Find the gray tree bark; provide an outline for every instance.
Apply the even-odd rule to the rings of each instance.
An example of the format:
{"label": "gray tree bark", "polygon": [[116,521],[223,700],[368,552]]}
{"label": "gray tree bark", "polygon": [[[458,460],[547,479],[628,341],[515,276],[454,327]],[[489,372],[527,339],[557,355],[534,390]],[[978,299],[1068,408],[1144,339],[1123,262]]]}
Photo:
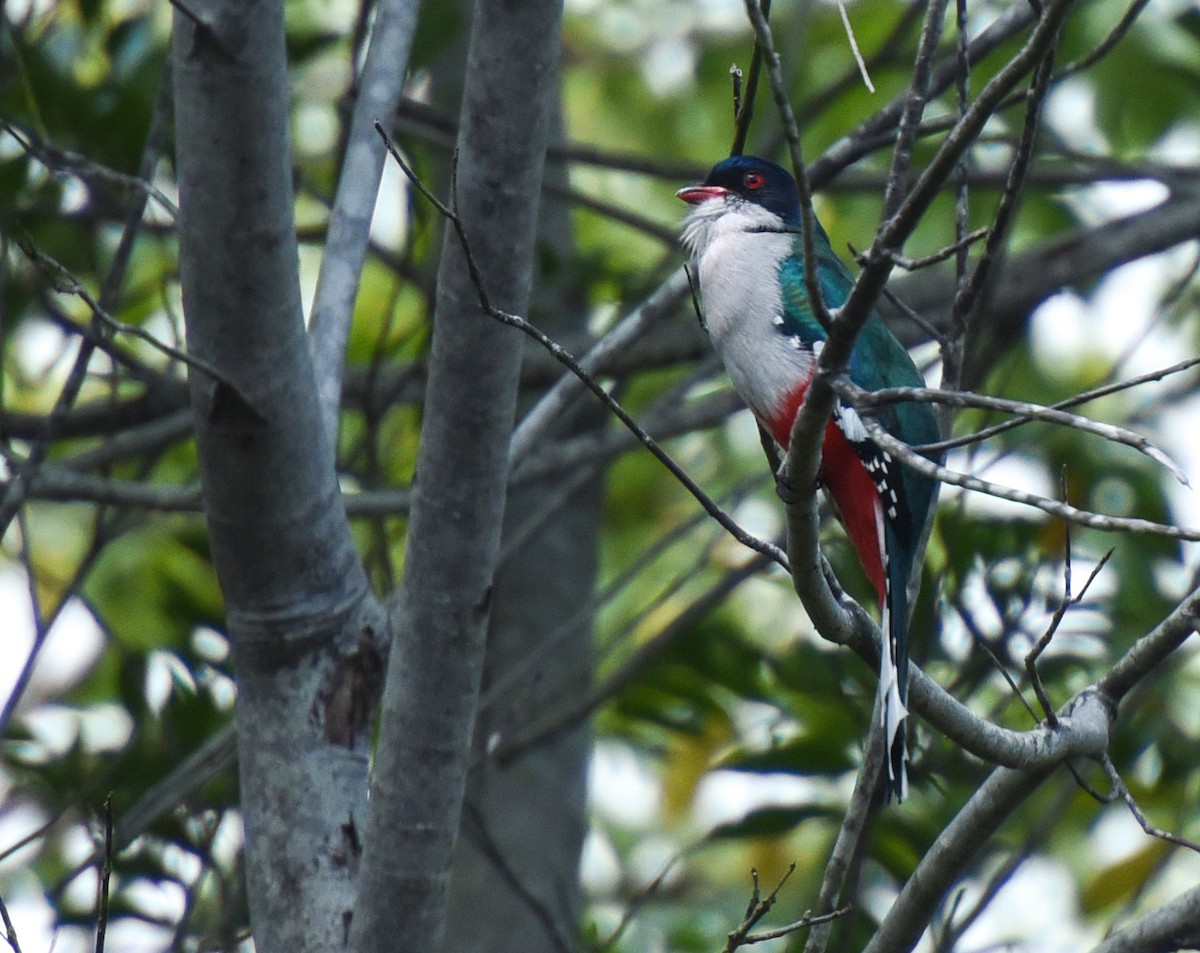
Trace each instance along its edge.
{"label": "gray tree bark", "polygon": [[239,687],[237,727],[248,890],[256,947],[263,953],[331,950],[345,947],[365,805],[369,718],[382,676],[374,640],[385,635],[386,616],[371,595],[349,530],[319,409],[301,312],[288,134],[290,90],[285,57],[282,3],[217,0],[176,12],[173,44],[180,213],[180,256],[189,350],[216,371],[189,375],[213,560],[226,601]]}
{"label": "gray tree bark", "polygon": [[[591,680],[592,616],[587,608],[596,580],[603,481],[597,476],[577,491],[566,505],[548,510],[563,482],[560,477],[543,477],[509,491],[503,540],[522,539],[505,557],[498,575],[483,676],[484,702],[476,725],[472,770],[468,778],[463,829],[454,854],[446,948],[477,953],[531,953],[575,949],[582,904],[578,865],[586,832],[587,773],[592,741],[588,724],[574,725],[509,762],[497,763],[487,755],[493,740],[519,730],[548,708],[586,689]],[[546,200],[540,224],[541,267],[530,307],[540,328],[573,351],[586,339],[585,308],[568,266],[575,254],[569,207],[564,201]],[[603,408],[586,397],[578,410],[559,421],[556,436],[580,435],[604,425]],[[561,166],[546,173],[566,185],[566,169]],[[527,342],[527,356],[539,356],[540,346]]]}
{"label": "gray tree bark", "polygon": [[[371,812],[353,928],[355,950],[424,951],[441,949],[452,851],[457,832],[478,695],[505,499],[509,439],[514,419],[522,342],[520,334],[484,313],[456,234],[448,229],[440,263],[429,374],[404,577],[396,607],[398,637],[390,659],[371,795]],[[481,0],[475,11],[460,124],[457,201],[474,258],[492,304],[519,314],[527,309],[533,264],[538,201],[559,57],[561,5],[550,0],[513,4],[498,0]]]}

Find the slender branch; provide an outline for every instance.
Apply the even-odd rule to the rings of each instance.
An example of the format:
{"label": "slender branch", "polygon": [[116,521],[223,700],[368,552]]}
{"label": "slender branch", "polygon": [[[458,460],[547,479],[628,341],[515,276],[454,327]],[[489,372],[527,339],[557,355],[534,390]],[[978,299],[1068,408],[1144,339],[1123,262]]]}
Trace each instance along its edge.
{"label": "slender branch", "polygon": [[866,62],[860,50],[846,9],[845,0],[837,0],[837,5],[843,27],[855,61],[864,84],[869,92],[875,93],[875,87],[870,77]]}
{"label": "slender branch", "polygon": [[94,319],[111,331],[137,337],[168,356],[206,374],[212,379],[237,391],[236,387],[209,362],[160,340],[144,328],[123,322],[115,318],[103,307],[83,284],[76,279],[66,267],[28,242],[19,240],[18,245],[30,261],[42,268],[51,280],[57,292],[78,297],[88,308]]}
{"label": "slender branch", "polygon": [[1053,78],[1056,83],[1065,78],[1086,71],[1111,52],[1120,40],[1125,36],[1149,3],[1149,0],[1134,0],[1119,21],[1096,47],[1085,56],[1064,66]]}
{"label": "slender branch", "polygon": [[1041,680],[1036,663],[1049,645],[1068,610],[1080,603],[1095,580],[1116,550],[1110,548],[1093,569],[1078,594],[1072,594],[1072,569],[1070,524],[1065,527],[1064,588],[1063,595],[1045,630],[1025,657],[1025,669],[1031,685],[1042,707],[1043,714],[1051,728],[1057,725],[1056,715]]}
{"label": "slender branch", "polygon": [[9,134],[25,152],[53,171],[73,174],[85,182],[101,182],[124,189],[134,190],[145,198],[152,198],[172,218],[177,217],[178,208],[162,191],[151,184],[148,178],[126,174],[99,163],[87,156],[60,148],[17,126],[9,120],[0,118],[0,128]]}
{"label": "slender branch", "polygon": [[655,878],[628,901],[620,921],[608,936],[589,947],[589,953],[601,953],[612,948],[628,928],[644,905],[656,895],[661,888],[668,875],[681,860],[686,849],[674,855],[664,864]]}
{"label": "slender branch", "polygon": [[[593,378],[608,370],[612,362],[639,340],[667,313],[675,308],[687,290],[686,275],[676,271],[672,276],[593,345],[578,363],[587,378]],[[588,386],[585,377],[572,373],[562,376],[524,416],[514,432],[510,447],[510,466],[517,467],[541,441],[547,430],[559,421],[569,406]]]}
{"label": "slender branch", "polygon": [[[958,257],[973,244],[989,235],[989,227],[983,227],[964,234],[954,242],[931,254],[917,258],[908,258],[896,252],[889,253],[894,264],[906,271],[914,271],[937,264],[952,257]],[[865,264],[865,256],[855,252],[855,259],[861,264]]]}
{"label": "slender branch", "polygon": [[347,341],[370,234],[370,228],[385,159],[376,146],[372,129],[376,117],[393,115],[401,96],[420,4],[408,0],[383,0],[375,4],[370,43],[358,83],[348,137],[328,226],[324,253],[318,277],[309,329],[309,337],[324,426],[335,438]]}
{"label": "slender branch", "polygon": [[963,117],[952,127],[933,158],[894,213],[882,223],[866,256],[867,261],[841,310],[841,316],[855,329],[849,334],[831,337],[821,355],[821,367],[838,371],[848,360],[856,331],[870,315],[893,267],[890,252],[900,248],[940,191],[961,157],[976,139],[1005,96],[1038,61],[1057,36],[1058,28],[1073,0],[1053,0],[1043,10],[1043,14],[1023,47],[990,81]]}
{"label": "slender branch", "polygon": [[[1025,420],[1036,420],[1065,426],[1103,437],[1110,441],[1132,447],[1164,467],[1184,486],[1191,486],[1188,477],[1179,465],[1146,438],[1119,426],[1099,422],[1061,410],[1031,403],[961,391],[953,391],[925,388],[892,388],[869,392],[844,379],[833,381],[833,389],[863,411],[875,406],[911,401],[925,402],[998,411],[1019,415]],[[928,445],[920,448],[923,453],[929,453],[932,447]],[[939,449],[943,447],[940,443],[931,446]]]}
{"label": "slender branch", "polygon": [[[763,49],[756,37],[744,94],[739,97],[740,102],[735,103],[735,132],[730,151],[730,156],[743,154],[753,116],[754,103],[760,78],[763,58]],[[761,9],[764,19],[769,19],[770,9],[770,0],[763,0]]]}
{"label": "slender branch", "polygon": [[[1054,59],[1054,46],[1049,45],[1035,68],[1026,96],[1027,102],[1025,120],[1005,186],[980,258],[968,281],[960,287],[953,306],[954,313],[960,317],[964,334],[967,339],[972,334],[976,306],[1002,252],[1002,246],[1008,237],[1031,165],[1042,108],[1050,90]],[[963,348],[969,346],[964,339]]]}
{"label": "slender branch", "polygon": [[1053,768],[1045,766],[1026,770],[996,769],[931,845],[902,889],[879,928],[866,947],[863,953],[896,953],[912,949],[948,890],[982,847],[992,839],[1000,826],[1052,773]]}
{"label": "slender branch", "polygon": [[[468,799],[463,806],[463,828],[459,836],[467,836],[497,872],[502,880],[524,905],[530,909],[549,940],[551,949],[560,953],[570,953],[575,947],[565,935],[554,914],[545,901],[534,892],[510,862],[488,828],[483,813]],[[536,871],[529,872],[536,877]]]}
{"label": "slender branch", "polygon": [[104,953],[109,915],[109,901],[110,883],[113,867],[113,824],[112,793],[110,792],[105,799],[103,809],[103,836],[99,884],[98,913],[96,936],[95,953]]}
{"label": "slender branch", "polygon": [[[894,216],[881,225],[873,250],[877,255],[879,250],[900,247],[938,193],[960,158],[975,140],[1009,91],[1039,62],[1057,39],[1059,27],[1074,0],[1053,0],[1043,8],[1042,15],[1024,46],[988,83],[962,118],[954,126]],[[887,276],[886,262],[881,261],[880,274],[865,281],[861,278],[851,296],[869,301],[874,299],[874,284]]]}
{"label": "slender branch", "polygon": [[914,144],[930,93],[930,80],[934,59],[944,20],[947,0],[934,0],[927,5],[913,71],[913,77],[906,95],[897,130],[896,141],[884,196],[882,213],[885,220],[895,215],[906,191]]}
{"label": "slender branch", "polygon": [[766,13],[759,0],[745,0],[745,7],[756,37],[756,46],[761,48],[770,86],[777,109],[782,120],[801,206],[801,237],[803,252],[805,288],[809,304],[815,317],[822,326],[829,328],[831,319],[818,278],[817,258],[814,241],[816,225],[812,202],[812,188],[804,161],[798,125],[789,100],[782,73],[780,58],[776,51],[771,30]]}
{"label": "slender branch", "polygon": [[1193,580],[1193,589],[1161,623],[1135,643],[1109,670],[1097,683],[1097,689],[1117,703],[1151,671],[1160,664],[1193,634],[1200,630],[1200,588]]}
{"label": "slender branch", "polygon": [[[835,842],[825,866],[816,907],[818,911],[832,912],[845,890],[847,877],[864,847],[875,815],[874,807],[878,802],[879,781],[886,758],[884,737],[885,726],[877,711],[871,717],[865,754]],[[814,926],[804,948],[804,953],[825,953],[832,931],[832,924],[827,922]],[[876,708],[881,703],[877,696],[875,702]]]}
{"label": "slender branch", "polygon": [[516,736],[500,742],[490,754],[501,764],[510,762],[521,754],[583,721],[609,699],[632,684],[652,662],[657,660],[682,637],[693,631],[696,623],[722,602],[743,582],[761,572],[767,563],[767,558],[760,553],[744,565],[729,572],[708,590],[690,602],[688,607],[652,638],[643,644],[610,675],[585,693],[569,700],[561,710],[551,712]]}
{"label": "slender branch", "polygon": [[[10,477],[0,498],[0,538],[4,535],[16,512],[23,504],[31,479],[49,451],[70,411],[81,393],[91,359],[96,349],[97,334],[82,340],[66,379],[26,458]],[[103,283],[98,304],[106,310],[115,304],[130,261],[136,236],[140,230],[149,192],[140,188],[132,197],[126,210],[120,241]],[[169,134],[168,118],[172,105],[170,75],[168,70],[162,79],[142,153],[137,178],[146,184],[151,180],[163,146]]]}
{"label": "slender branch", "polygon": [[849,913],[851,909],[848,905],[825,914],[815,916],[808,912],[798,920],[779,928],[745,935],[738,945],[750,945],[784,937],[815,925],[828,923]]}
{"label": "slender branch", "polygon": [[[1046,405],[1045,409],[1055,411],[1062,410],[1088,402],[1092,400],[1151,382],[1157,382],[1169,376],[1200,365],[1200,357],[1194,357],[1162,369],[1121,381],[1108,384],[1086,391],[1051,405]],[[960,437],[947,439],[934,444],[923,445],[920,450],[925,453],[939,453],[978,442],[1020,426],[1032,418],[1019,413],[1016,419],[1005,421]],[[880,392],[873,392],[869,399],[875,399]]]}
{"label": "slender branch", "polygon": [[5,934],[4,938],[14,953],[22,953],[21,947],[7,907],[4,902],[2,897],[0,897],[0,922],[2,922],[5,930]]}
{"label": "slender branch", "polygon": [[773,906],[780,890],[795,870],[795,863],[793,862],[772,891],[765,899],[761,896],[757,869],[751,869],[752,892],[743,921],[727,935],[727,941],[721,953],[730,953],[746,943],[746,938],[750,931]]}

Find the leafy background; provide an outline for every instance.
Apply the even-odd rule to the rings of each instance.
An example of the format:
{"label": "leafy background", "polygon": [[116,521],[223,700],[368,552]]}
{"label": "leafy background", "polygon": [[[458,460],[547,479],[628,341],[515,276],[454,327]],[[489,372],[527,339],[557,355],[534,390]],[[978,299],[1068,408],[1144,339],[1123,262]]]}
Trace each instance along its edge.
{"label": "leafy background", "polygon": [[[744,909],[752,867],[770,888],[795,864],[778,906],[780,922],[798,918],[814,895],[860,757],[875,679],[859,661],[817,639],[779,571],[745,571],[750,555],[705,519],[687,494],[647,453],[606,450],[578,465],[604,467],[607,482],[598,591],[593,813],[582,869],[588,898],[583,940],[621,951],[717,949]],[[0,585],[7,621],[0,680],[6,694],[37,656],[15,711],[5,707],[0,798],[0,886],[26,950],[90,948],[96,905],[95,847],[106,793],[118,819],[229,722],[235,694],[222,608],[198,506],[195,452],[187,437],[182,368],[142,341],[125,335],[92,361],[80,404],[96,408],[93,421],[68,418],[4,543]],[[0,34],[0,307],[3,453],[11,466],[26,453],[67,378],[89,312],[21,251],[31,244],[98,295],[111,262],[164,76],[171,9],[134,0],[7,4]],[[542,281],[570,287],[588,306],[590,332],[602,330],[679,267],[674,192],[729,148],[729,64],[749,62],[750,35],[738,3],[579,0],[567,6],[562,104],[567,142],[599,152],[599,160],[568,163],[576,256],[543,262]],[[1154,0],[1105,56],[1056,85],[1011,244],[1016,252],[1160,201],[1170,189],[1194,188],[1200,162],[1200,16],[1192,3]],[[1114,924],[1196,882],[1197,857],[1143,835],[1122,804],[1102,805],[1066,780],[1041,792],[984,849],[929,938],[929,949],[969,949],[1011,940],[1035,950],[1081,949]],[[1062,596],[1066,535],[1062,523],[1016,507],[948,491],[943,494],[914,629],[918,662],[959,698],[1013,728],[1034,724],[1007,683]],[[1096,276],[1082,267],[986,363],[980,391],[1045,403],[1197,353],[1196,243]],[[415,390],[425,349],[440,221],[389,169],[353,328],[339,465],[348,491],[402,488],[411,481],[421,418]],[[151,823],[118,860],[110,944],[120,950],[234,948],[244,930],[236,781],[227,767]],[[726,388],[683,303],[616,392],[639,417],[675,423],[669,450],[705,488],[757,534],[778,536],[782,519],[748,414],[731,412]],[[911,9],[890,0],[859,0],[848,9],[878,92],[863,88],[835,5],[779,1],[773,20],[809,157],[821,152],[906,86],[916,25]],[[1195,546],[1074,529],[1070,538],[1075,591],[1111,546],[1114,554],[1043,658],[1042,675],[1056,701],[1084,687],[1193,586]],[[1200,526],[1197,501],[1146,458],[1076,431],[1029,425],[957,454],[952,465],[1116,514]],[[316,278],[362,11],[352,2],[288,0],[297,214],[307,301]],[[1181,651],[1144,686],[1117,723],[1113,757],[1152,823],[1196,838],[1200,678],[1193,651]],[[902,879],[985,775],[985,766],[918,726],[914,796],[879,819],[863,874],[865,912],[880,915]],[[467,13],[459,4],[424,4],[398,136],[424,177],[443,184]],[[182,346],[171,162],[162,162],[113,317]],[[1197,480],[1195,370],[1088,404],[1086,413],[1151,435]],[[865,247],[876,225],[888,152],[880,148],[840,176],[817,199],[836,248]],[[1021,116],[1015,107],[998,118],[972,153],[972,227],[988,223]],[[403,572],[404,513],[397,509],[354,522],[364,560],[381,591]],[[1090,58],[1128,9],[1116,0],[1096,0],[1067,22],[1057,62]],[[935,252],[953,236],[954,196],[945,195],[906,249],[913,256]],[[824,547],[846,587],[869,605],[869,592],[840,530],[830,522]],[[753,148],[779,155],[780,126],[761,98]],[[127,448],[117,438],[133,422],[159,427]],[[1004,9],[984,2],[969,9],[975,31]],[[1004,59],[994,55],[972,73],[977,90]],[[954,424],[963,434],[992,420],[967,411]],[[937,379],[936,351],[919,349]]]}

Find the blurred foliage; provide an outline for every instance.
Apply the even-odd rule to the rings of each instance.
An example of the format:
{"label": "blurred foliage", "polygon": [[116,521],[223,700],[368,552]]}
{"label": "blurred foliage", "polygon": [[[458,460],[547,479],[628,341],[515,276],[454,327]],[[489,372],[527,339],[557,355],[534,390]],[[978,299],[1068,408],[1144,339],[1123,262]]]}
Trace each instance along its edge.
{"label": "blurred foliage", "polygon": [[[596,785],[617,784],[606,767],[614,750],[631,759],[645,794],[597,791],[592,845],[613,858],[611,875],[586,862],[585,942],[620,952],[716,950],[743,911],[752,867],[768,882],[798,864],[780,895],[779,923],[811,906],[861,757],[876,684],[867,665],[816,638],[781,573],[765,569],[677,632],[679,620],[741,566],[748,555],[697,514],[695,501],[645,452],[604,457],[608,483],[597,638],[598,684],[657,647],[597,713]],[[193,448],[165,422],[185,409],[182,369],[145,343],[117,334],[92,363],[78,403],[100,423],[63,424],[47,456],[52,466],[91,478],[90,490],[32,501],[3,541],[7,604],[33,607],[41,661],[4,731],[0,802],[0,893],[16,911],[51,904],[61,951],[88,948],[94,917],[94,847],[103,797],[111,790],[118,819],[229,723],[235,693],[220,597],[199,513],[170,494],[197,481]],[[27,454],[63,386],[90,314],[20,248],[23,242],[57,261],[96,296],[107,282],[166,73],[171,13],[165,4],[85,0],[6,6],[0,30],[0,315],[4,454],[10,465]],[[630,171],[620,154],[701,173],[731,141],[729,64],[751,58],[740,4],[586,0],[567,5],[562,103],[567,137],[611,157],[569,166],[571,187],[668,228],[678,219],[675,177]],[[1193,176],[1200,161],[1200,17],[1191,3],[1149,4],[1107,55],[1057,85],[1011,239],[1019,251],[1124,211],[1128,199],[1099,174],[1111,162],[1124,163],[1121,178]],[[1026,690],[1022,662],[1063,597],[1066,530],[1047,516],[944,491],[914,625],[914,659],[974,710],[1021,730],[1034,722],[999,670]],[[393,224],[364,271],[351,342],[339,465],[347,489],[403,488],[412,482],[439,221],[425,205],[393,190],[380,209]],[[955,949],[966,914],[1012,858],[1043,861],[1068,875],[1078,893],[1044,900],[1061,942],[1078,945],[1195,880],[1200,863],[1141,833],[1124,808],[1098,805],[1062,773],[986,846],[937,928],[942,950]],[[235,772],[226,763],[203,788],[163,809],[117,859],[112,916],[156,931],[164,949],[234,948],[245,930]],[[986,392],[1047,404],[1193,353],[1200,340],[1194,262],[1179,253],[1161,256],[1157,284],[1140,288],[1145,322],[1117,333],[1118,319],[1077,299],[1081,319],[1060,329],[1045,312],[1027,323],[1014,348],[991,356]],[[862,86],[835,5],[777,1],[776,36],[810,160],[906,88],[920,18],[897,0],[859,0],[848,9],[878,92]],[[1195,550],[1163,537],[1070,531],[1074,595],[1110,546],[1114,553],[1040,664],[1054,705],[1086,686],[1176,604],[1195,567]],[[288,0],[301,264],[311,294],[366,11],[345,0]],[[1071,430],[1033,423],[954,454],[951,464],[1110,513],[1178,523],[1181,498],[1167,473],[1135,452]],[[1200,672],[1193,653],[1178,653],[1121,710],[1112,755],[1152,824],[1197,838]],[[984,777],[986,767],[918,724],[911,801],[877,816],[860,878],[861,909],[839,929],[843,949],[858,949],[896,889]],[[587,207],[573,211],[577,258],[546,265],[602,326],[644,297],[681,258],[660,236]],[[433,118],[403,122],[400,139],[431,183],[445,176],[468,15],[462,5],[424,3],[410,86]],[[178,345],[182,323],[172,222],[172,142],[158,141],[155,190],[110,313]],[[669,449],[708,490],[756,532],[777,537],[783,527],[759,447],[744,414],[671,440]],[[1193,465],[1195,372],[1089,403],[1081,412],[1140,429]],[[817,199],[836,248],[866,247],[877,224],[889,153],[883,144]],[[637,414],[692,405],[723,385],[720,376],[668,357],[614,384],[615,394]],[[971,228],[990,224],[1022,114],[1019,100],[1005,109],[969,156]],[[1120,0],[1095,0],[1066,21],[1057,62],[1088,60],[1127,12]],[[402,572],[405,517],[400,512],[355,523],[364,556],[381,588]],[[950,243],[956,202],[949,192],[935,203],[907,250],[917,256]],[[848,591],[870,603],[869,590],[839,529],[830,521],[825,549]],[[780,156],[780,123],[761,94],[751,146]],[[1016,48],[1010,41],[971,71],[977,93]],[[15,683],[30,647],[10,638],[1,667]],[[99,492],[137,483],[155,498],[149,504]],[[972,29],[995,20],[1003,5],[970,4]],[[956,435],[996,422],[973,410],[956,417]],[[1097,181],[1062,184],[1041,174],[1090,169]],[[662,331],[665,340],[695,320],[684,305]],[[1076,292],[1099,299],[1102,282],[1080,272]],[[634,795],[645,799],[634,820],[611,805]],[[953,91],[931,105],[933,115],[953,111]],[[607,942],[631,904],[637,909],[618,939]],[[933,137],[917,148],[918,165],[937,147]],[[29,847],[8,848],[46,823]],[[800,949],[799,938],[764,948]]]}

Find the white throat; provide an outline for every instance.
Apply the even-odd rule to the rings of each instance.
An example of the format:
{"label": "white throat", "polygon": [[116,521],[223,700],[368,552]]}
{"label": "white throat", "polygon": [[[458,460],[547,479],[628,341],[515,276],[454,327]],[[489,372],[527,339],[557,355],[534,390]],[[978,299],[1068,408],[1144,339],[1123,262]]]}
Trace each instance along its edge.
{"label": "white throat", "polygon": [[682,240],[692,257],[699,286],[706,329],[737,391],[761,420],[771,421],[795,388],[812,377],[814,362],[813,353],[802,346],[800,340],[783,334],[784,312],[780,283],[780,263],[793,252],[796,235],[777,215],[735,194],[706,200],[693,208],[684,219]]}

